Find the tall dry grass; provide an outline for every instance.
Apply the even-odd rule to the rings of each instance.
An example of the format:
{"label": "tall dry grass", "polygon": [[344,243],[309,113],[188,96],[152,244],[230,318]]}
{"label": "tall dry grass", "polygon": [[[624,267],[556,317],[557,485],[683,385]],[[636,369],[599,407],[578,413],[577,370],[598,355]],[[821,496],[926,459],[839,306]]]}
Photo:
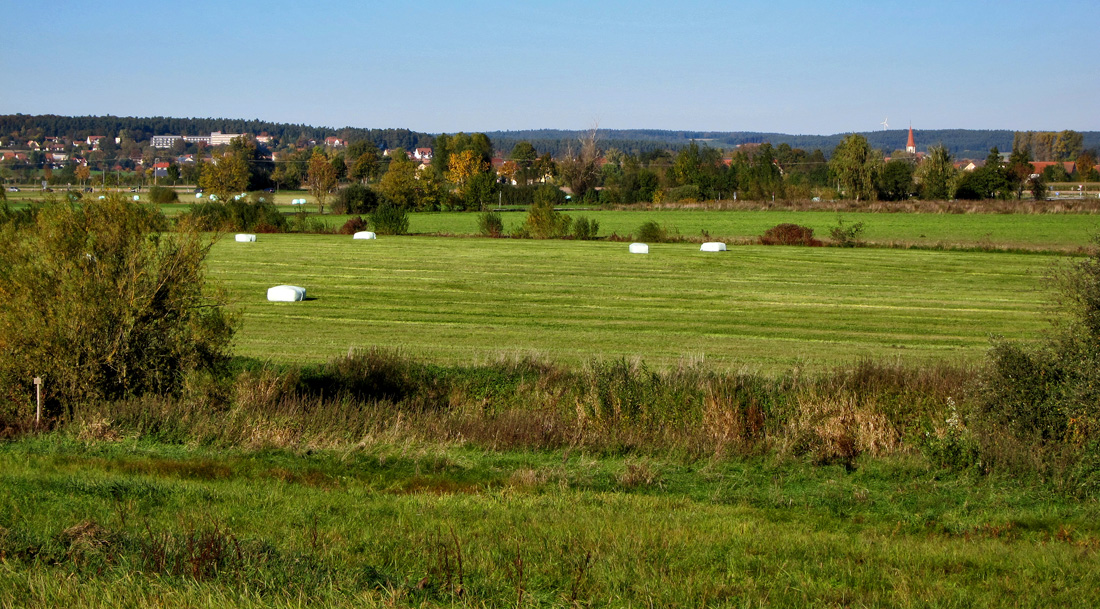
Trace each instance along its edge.
{"label": "tall dry grass", "polygon": [[948,403],[969,403],[975,371],[965,366],[910,367],[869,362],[815,376],[795,372],[771,377],[747,372],[720,373],[690,362],[671,370],[653,370],[636,360],[594,361],[581,368],[569,368],[534,359],[512,359],[479,366],[446,368],[424,364],[398,353],[369,349],[311,368],[251,364],[234,376],[224,391],[199,391],[177,397],[154,396],[75,406],[70,417],[55,423],[77,438],[105,440],[144,438],[165,442],[254,449],[279,448],[299,450],[419,442],[477,446],[492,450],[538,450],[575,449],[616,454],[676,453],[692,458],[730,458],[771,453],[816,461],[851,463],[861,455],[876,456],[919,449],[911,440],[928,420],[944,420]]}

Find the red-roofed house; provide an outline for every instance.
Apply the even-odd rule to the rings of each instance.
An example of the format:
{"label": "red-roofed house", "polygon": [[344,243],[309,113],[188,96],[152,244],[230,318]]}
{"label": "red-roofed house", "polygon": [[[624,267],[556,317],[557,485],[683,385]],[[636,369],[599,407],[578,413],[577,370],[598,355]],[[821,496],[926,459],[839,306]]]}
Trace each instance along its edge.
{"label": "red-roofed house", "polygon": [[1034,172],[1030,177],[1036,177],[1042,174],[1045,169],[1050,166],[1061,165],[1065,170],[1067,174],[1072,174],[1076,168],[1075,162],[1071,161],[1059,162],[1043,162],[1035,161],[1031,163],[1034,168]]}

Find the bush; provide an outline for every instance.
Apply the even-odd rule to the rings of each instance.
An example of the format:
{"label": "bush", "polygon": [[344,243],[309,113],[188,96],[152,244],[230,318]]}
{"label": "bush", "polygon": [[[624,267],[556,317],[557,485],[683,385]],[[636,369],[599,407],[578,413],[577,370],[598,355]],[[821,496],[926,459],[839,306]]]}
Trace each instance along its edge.
{"label": "bush", "polygon": [[158,186],[152,186],[149,191],[149,200],[155,204],[168,204],[178,202],[178,194],[174,189]]}
{"label": "bush", "polygon": [[572,220],[569,216],[554,209],[555,204],[560,204],[564,202],[563,193],[555,187],[548,185],[543,185],[535,192],[535,201],[531,206],[524,224],[524,232],[531,237],[542,239],[563,237],[569,234]]}
{"label": "bush", "polygon": [[838,217],[838,224],[830,230],[830,234],[831,238],[835,245],[842,247],[855,247],[864,245],[863,237],[864,225],[861,221],[853,224],[846,224],[843,219]]}
{"label": "bush", "polygon": [[599,228],[599,222],[582,216],[577,218],[573,223],[573,238],[580,240],[589,240],[596,239]]}
{"label": "bush", "polygon": [[335,199],[331,206],[334,214],[369,214],[377,208],[379,203],[379,195],[372,189],[362,184],[354,183],[338,191]]}
{"label": "bush", "polygon": [[503,222],[499,213],[493,212],[486,212],[479,215],[478,221],[479,233],[484,236],[497,238],[502,236],[503,232]]}
{"label": "bush", "polygon": [[669,189],[664,198],[666,202],[677,202],[684,201],[693,202],[701,200],[702,197],[699,186],[692,184],[682,186]]}
{"label": "bush", "polygon": [[[1095,456],[1091,451],[1100,445],[1100,250],[1095,249],[1090,256],[1056,271],[1053,276],[1062,315],[1044,341],[1035,347],[996,340],[989,354],[990,366],[983,383],[979,414],[990,429],[990,434],[1011,434],[1025,448],[1071,455],[1068,467],[1078,470]],[[1100,477],[1087,477],[1097,485],[1079,491],[1092,494],[1100,493]]]}
{"label": "bush", "polygon": [[236,232],[241,231],[264,232],[285,232],[288,228],[288,220],[273,203],[261,200],[251,202],[244,200],[231,200],[224,203],[210,202],[196,204],[190,211],[180,215],[180,222],[191,226],[201,231],[213,231]]}
{"label": "bush", "polygon": [[657,243],[669,241],[669,231],[654,221],[647,221],[638,228],[636,236],[637,241],[648,243]]}
{"label": "bush", "polygon": [[813,229],[795,224],[785,223],[774,226],[767,230],[760,239],[761,245],[794,245],[817,246],[824,245],[821,241],[813,238]]}
{"label": "bush", "polygon": [[396,207],[385,201],[375,209],[370,215],[370,221],[376,233],[384,235],[400,235],[407,234],[409,226],[409,221],[407,212],[402,208]]}
{"label": "bush", "polygon": [[349,218],[336,233],[343,235],[352,235],[358,232],[367,230],[367,222],[360,216],[356,216],[351,218]]}
{"label": "bush", "polygon": [[57,205],[43,208],[29,225],[10,223],[0,227],[0,292],[5,298],[0,317],[0,402],[29,403],[34,375],[43,378],[43,399],[53,413],[80,402],[156,393],[178,393],[189,372],[220,369],[227,361],[233,328],[222,297],[205,289],[203,263],[210,246],[193,229],[160,235],[167,223],[162,215],[114,196],[84,207]]}

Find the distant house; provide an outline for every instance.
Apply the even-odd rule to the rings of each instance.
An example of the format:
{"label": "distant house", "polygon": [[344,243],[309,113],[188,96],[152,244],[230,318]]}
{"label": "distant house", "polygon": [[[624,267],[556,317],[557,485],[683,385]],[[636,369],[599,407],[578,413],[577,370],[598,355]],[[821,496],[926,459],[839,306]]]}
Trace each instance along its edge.
{"label": "distant house", "polygon": [[333,148],[341,148],[346,146],[346,142],[334,136],[330,136],[325,138],[325,146]]}
{"label": "distant house", "polygon": [[416,148],[413,153],[413,157],[419,160],[426,162],[430,162],[433,157],[433,152],[432,148]]}
{"label": "distant house", "polygon": [[168,162],[158,162],[153,165],[154,177],[167,177],[168,172],[169,164]]}
{"label": "distant house", "polygon": [[106,136],[98,135],[94,135],[92,136],[88,136],[86,140],[86,145],[91,147],[94,150],[98,150],[102,141],[104,140]]}
{"label": "distant house", "polygon": [[972,160],[966,159],[964,160],[960,160],[953,163],[956,169],[964,171],[971,172],[984,166],[986,161],[982,160]]}
{"label": "distant house", "polygon": [[1044,162],[1036,161],[1031,163],[1034,168],[1034,173],[1030,175],[1033,178],[1040,176],[1046,168],[1051,166],[1060,165],[1064,168],[1067,174],[1072,174],[1076,169],[1076,165],[1074,161],[1056,162]]}
{"label": "distant house", "polygon": [[265,132],[260,132],[262,133],[255,137],[257,142],[263,144],[269,144],[274,141],[274,137],[270,135]]}

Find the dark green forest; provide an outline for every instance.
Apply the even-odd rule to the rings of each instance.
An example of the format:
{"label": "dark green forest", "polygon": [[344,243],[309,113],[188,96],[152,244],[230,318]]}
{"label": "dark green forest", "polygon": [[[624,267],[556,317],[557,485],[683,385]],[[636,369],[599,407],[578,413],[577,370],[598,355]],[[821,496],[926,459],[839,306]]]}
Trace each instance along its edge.
{"label": "dark green forest", "polygon": [[125,130],[134,141],[145,141],[156,135],[207,135],[212,132],[258,134],[267,133],[282,142],[291,144],[322,140],[327,137],[334,136],[348,141],[367,140],[382,148],[412,148],[430,146],[433,140],[431,135],[404,129],[371,129],[346,127],[339,129],[298,124],[276,123],[257,120],[198,118],[87,116],[30,115],[16,114],[12,115],[0,115],[0,135],[30,139],[46,137],[67,137],[71,139],[83,139],[93,135],[116,135]]}
{"label": "dark green forest", "polygon": [[[240,119],[204,118],[27,115],[0,115],[0,134],[25,139],[61,136],[82,139],[92,135],[116,134],[125,130],[134,141],[147,140],[154,135],[198,135],[218,131],[229,133],[269,134],[285,144],[300,144],[333,136],[349,141],[368,140],[380,149],[431,147],[436,135],[399,128],[338,128]],[[744,144],[770,142],[774,147],[783,144],[806,150],[822,150],[828,156],[848,134],[808,135],[742,131],[731,132],[638,129],[599,129],[598,136],[600,149],[617,149],[625,153],[640,155],[663,149],[679,150],[693,141],[714,148],[731,148]],[[993,146],[1003,151],[1012,151],[1015,134],[1013,130],[913,129],[918,150],[926,151],[930,146],[941,144],[956,158],[984,158]],[[493,143],[497,154],[505,157],[521,141],[528,141],[541,152],[560,157],[570,150],[578,149],[587,132],[582,130],[539,129],[535,130],[485,132]],[[872,147],[888,153],[906,147],[907,128],[860,132]],[[1081,132],[1085,149],[1100,149],[1100,132]]]}

